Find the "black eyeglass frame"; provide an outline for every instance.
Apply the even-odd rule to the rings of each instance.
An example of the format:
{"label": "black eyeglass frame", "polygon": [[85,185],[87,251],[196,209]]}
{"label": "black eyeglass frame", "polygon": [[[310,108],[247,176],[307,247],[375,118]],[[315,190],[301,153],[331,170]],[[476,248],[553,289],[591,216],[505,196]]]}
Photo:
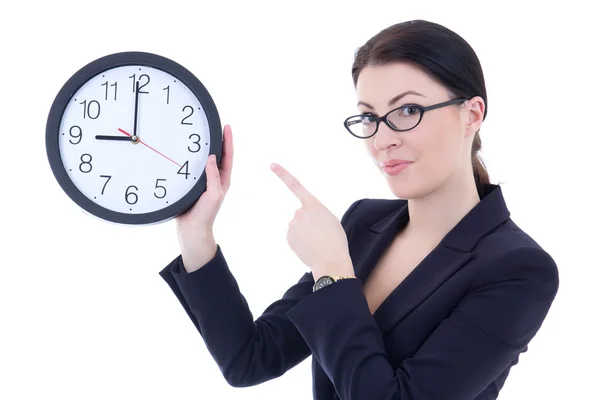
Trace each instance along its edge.
{"label": "black eyeglass frame", "polygon": [[[431,110],[436,109],[455,104],[461,103],[468,100],[467,98],[456,98],[436,104],[424,107],[414,104],[407,104],[391,110],[381,117],[371,114],[361,114],[348,117],[344,122],[345,128],[355,137],[362,139],[367,139],[373,136],[377,133],[380,122],[382,121],[391,129],[395,131],[402,132],[409,131],[418,126],[422,119],[425,112]],[[412,127],[408,129],[399,129],[393,126],[387,119],[388,115],[398,110],[410,107],[420,109],[420,114],[419,121]],[[373,134],[366,136],[358,136],[353,133],[348,125],[348,121],[353,118],[366,116],[367,115],[376,120],[376,128]]]}

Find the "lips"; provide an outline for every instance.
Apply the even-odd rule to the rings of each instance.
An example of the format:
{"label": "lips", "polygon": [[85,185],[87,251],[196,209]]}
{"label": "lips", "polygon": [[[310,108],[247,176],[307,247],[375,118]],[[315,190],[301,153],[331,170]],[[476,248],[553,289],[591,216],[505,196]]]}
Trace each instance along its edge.
{"label": "lips", "polygon": [[388,167],[392,167],[396,165],[404,164],[408,164],[412,162],[413,161],[401,160],[389,160],[391,161],[386,161],[382,163],[380,163],[380,166],[383,168]]}
{"label": "lips", "polygon": [[393,176],[399,174],[404,170],[410,166],[411,162],[405,162],[403,163],[396,163],[395,165],[391,166],[386,166],[382,168],[384,172],[388,175]]}

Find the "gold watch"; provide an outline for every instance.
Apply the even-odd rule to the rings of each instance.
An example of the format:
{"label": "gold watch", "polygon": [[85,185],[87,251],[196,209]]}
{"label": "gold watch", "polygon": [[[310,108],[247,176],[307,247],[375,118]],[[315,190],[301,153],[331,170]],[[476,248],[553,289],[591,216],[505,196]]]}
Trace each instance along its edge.
{"label": "gold watch", "polygon": [[356,276],[336,276],[324,275],[317,280],[313,286],[313,292],[314,292],[337,281],[343,279],[349,279],[356,278]]}

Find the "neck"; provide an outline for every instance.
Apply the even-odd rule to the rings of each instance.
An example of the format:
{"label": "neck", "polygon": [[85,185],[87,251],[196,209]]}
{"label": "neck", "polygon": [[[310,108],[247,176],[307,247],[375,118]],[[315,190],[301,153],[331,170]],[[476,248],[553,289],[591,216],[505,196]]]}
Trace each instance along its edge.
{"label": "neck", "polygon": [[466,178],[464,174],[449,178],[444,184],[422,197],[408,200],[409,222],[405,229],[410,236],[417,237],[421,240],[438,242],[474,207],[480,202],[474,177],[471,173]]}

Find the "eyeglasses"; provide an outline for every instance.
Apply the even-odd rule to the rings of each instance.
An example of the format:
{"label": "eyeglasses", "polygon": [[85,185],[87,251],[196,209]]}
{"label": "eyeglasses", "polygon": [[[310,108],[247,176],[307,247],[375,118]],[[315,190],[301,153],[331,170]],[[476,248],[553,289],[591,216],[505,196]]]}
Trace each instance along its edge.
{"label": "eyeglasses", "polygon": [[467,100],[466,98],[458,98],[425,107],[417,105],[405,105],[392,110],[381,117],[368,113],[366,114],[351,116],[344,121],[344,125],[349,132],[354,136],[361,139],[366,139],[372,136],[377,132],[380,122],[384,121],[386,125],[395,131],[407,131],[415,128],[421,121],[425,112],[431,110],[455,104],[461,103]]}

